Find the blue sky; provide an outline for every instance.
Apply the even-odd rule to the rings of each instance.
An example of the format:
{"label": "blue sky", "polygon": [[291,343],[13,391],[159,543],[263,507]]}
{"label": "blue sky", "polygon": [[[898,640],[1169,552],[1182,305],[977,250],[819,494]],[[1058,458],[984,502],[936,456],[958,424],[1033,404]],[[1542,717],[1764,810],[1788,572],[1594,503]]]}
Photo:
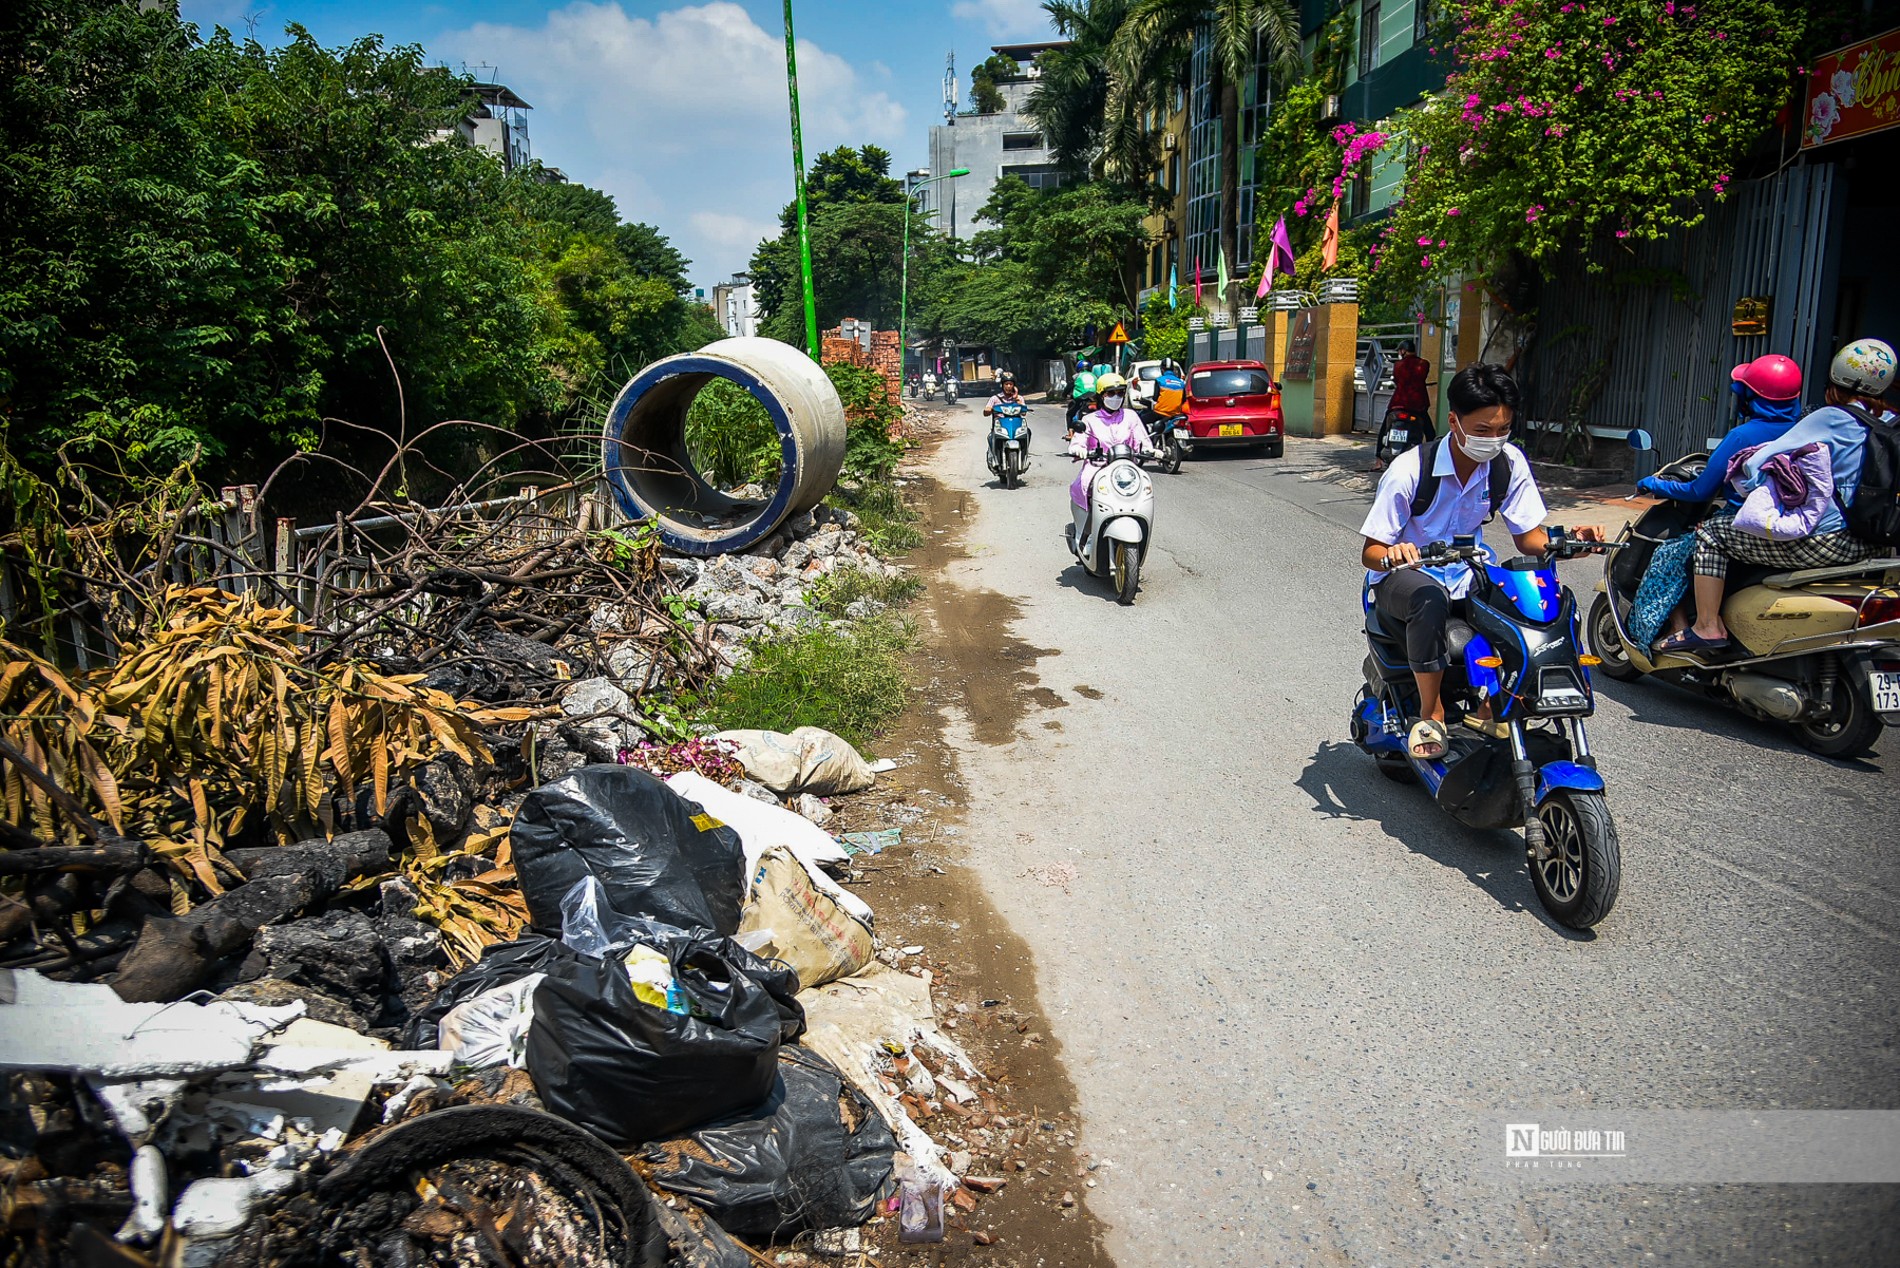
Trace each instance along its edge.
{"label": "blue sky", "polygon": [[[180,0],[180,12],[206,35],[217,24],[275,46],[293,21],[332,47],[375,32],[391,43],[420,43],[430,61],[499,77],[535,108],[527,118],[534,156],[614,196],[623,218],[656,224],[691,258],[694,283],[707,288],[744,266],[759,238],[773,230],[778,210],[790,198],[789,117],[784,83],[782,5],[778,0],[583,0],[557,5],[510,0],[468,5],[374,3],[370,0]],[[954,48],[965,104],[969,70],[998,42],[1044,38],[1050,30],[1038,0],[796,0],[800,83],[806,158],[839,144],[877,144],[893,152],[893,172],[926,165],[928,128],[940,119],[944,56]]]}

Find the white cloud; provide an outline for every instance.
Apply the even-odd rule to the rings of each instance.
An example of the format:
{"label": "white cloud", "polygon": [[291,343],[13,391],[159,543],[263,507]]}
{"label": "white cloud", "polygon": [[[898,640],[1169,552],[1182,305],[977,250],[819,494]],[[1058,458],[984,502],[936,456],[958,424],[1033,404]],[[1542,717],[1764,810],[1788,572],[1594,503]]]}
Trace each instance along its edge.
{"label": "white cloud", "polygon": [[991,38],[1025,40],[1055,37],[1049,16],[1042,7],[1041,0],[957,0],[952,9],[953,17],[963,21],[982,21]]}
{"label": "white cloud", "polygon": [[[538,28],[484,23],[443,36],[432,48],[447,60],[498,66],[501,79],[536,107],[527,119],[537,157],[615,196],[623,217],[656,223],[694,261],[694,279],[705,286],[744,266],[759,237],[771,232],[792,188],[783,35],[762,28],[740,5],[725,0],[671,9],[649,18],[631,16],[617,3],[578,2],[550,13]],[[894,145],[903,139],[906,111],[885,92],[867,87],[850,61],[802,39],[797,52],[806,159],[840,143]]]}

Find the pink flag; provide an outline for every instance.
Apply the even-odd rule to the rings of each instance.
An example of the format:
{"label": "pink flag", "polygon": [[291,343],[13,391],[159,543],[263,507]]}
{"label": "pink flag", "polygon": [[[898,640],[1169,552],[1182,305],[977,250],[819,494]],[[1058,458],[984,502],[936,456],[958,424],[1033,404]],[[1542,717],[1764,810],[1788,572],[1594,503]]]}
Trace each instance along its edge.
{"label": "pink flag", "polygon": [[1283,216],[1277,220],[1271,235],[1271,247],[1266,261],[1262,279],[1255,298],[1264,298],[1272,288],[1272,282],[1277,270],[1290,274],[1296,271],[1296,264],[1285,221]]}
{"label": "pink flag", "polygon": [[1195,274],[1194,292],[1196,307],[1201,306],[1202,300],[1203,287],[1200,262],[1197,255],[1194,266]]}

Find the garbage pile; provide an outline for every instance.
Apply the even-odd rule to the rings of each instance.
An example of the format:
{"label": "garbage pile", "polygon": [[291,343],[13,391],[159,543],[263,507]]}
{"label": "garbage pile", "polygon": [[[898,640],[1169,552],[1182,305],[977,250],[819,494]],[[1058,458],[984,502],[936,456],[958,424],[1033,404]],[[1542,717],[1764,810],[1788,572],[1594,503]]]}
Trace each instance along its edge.
{"label": "garbage pile", "polygon": [[521,928],[457,970],[440,930],[414,917],[417,892],[401,877],[360,884],[386,869],[393,842],[376,828],[236,858],[251,879],[165,922],[156,960],[140,941],[102,981],[52,980],[30,968],[0,969],[0,1161],[13,1263],[232,1265],[746,1265],[757,1258],[743,1242],[799,1240],[821,1254],[855,1247],[863,1224],[893,1220],[903,1241],[941,1240],[947,1220],[1001,1183],[976,1177],[965,1188],[920,1120],[979,1099],[984,1075],[933,1019],[928,973],[896,971],[896,951],[879,952],[871,909],[832,875],[850,857],[844,844],[785,802],[828,816],[822,798],[868,787],[876,771],[839,738],[811,728],[791,735],[750,731],[659,751],[681,768],[663,776],[628,764],[587,763],[532,787],[498,835],[488,869],[505,862],[524,914]]}

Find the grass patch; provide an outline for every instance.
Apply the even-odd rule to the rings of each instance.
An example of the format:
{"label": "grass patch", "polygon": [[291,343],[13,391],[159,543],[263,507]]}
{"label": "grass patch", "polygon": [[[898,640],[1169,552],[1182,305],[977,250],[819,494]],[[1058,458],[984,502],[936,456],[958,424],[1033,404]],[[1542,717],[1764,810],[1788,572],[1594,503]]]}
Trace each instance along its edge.
{"label": "grass patch", "polygon": [[827,504],[853,512],[860,521],[859,531],[877,554],[887,557],[907,552],[922,544],[925,536],[917,526],[921,517],[908,503],[894,482],[887,478],[855,484],[839,483],[826,500]]}
{"label": "grass patch", "polygon": [[737,384],[716,378],[699,391],[687,413],[685,432],[686,445],[691,462],[717,487],[728,489],[755,482],[769,487],[777,483],[781,469],[781,451],[778,433],[764,406]]}
{"label": "grass patch", "polygon": [[913,623],[889,612],[857,623],[847,631],[825,626],[797,631],[755,644],[750,661],[719,684],[707,702],[706,717],[720,729],[756,728],[788,732],[800,726],[822,726],[862,749],[902,710],[907,698],[906,657],[917,641]]}
{"label": "grass patch", "polygon": [[843,618],[851,604],[862,599],[870,599],[888,608],[902,607],[923,590],[923,584],[915,578],[903,575],[892,577],[876,575],[859,568],[840,568],[817,579],[805,587],[806,604],[827,617]]}

